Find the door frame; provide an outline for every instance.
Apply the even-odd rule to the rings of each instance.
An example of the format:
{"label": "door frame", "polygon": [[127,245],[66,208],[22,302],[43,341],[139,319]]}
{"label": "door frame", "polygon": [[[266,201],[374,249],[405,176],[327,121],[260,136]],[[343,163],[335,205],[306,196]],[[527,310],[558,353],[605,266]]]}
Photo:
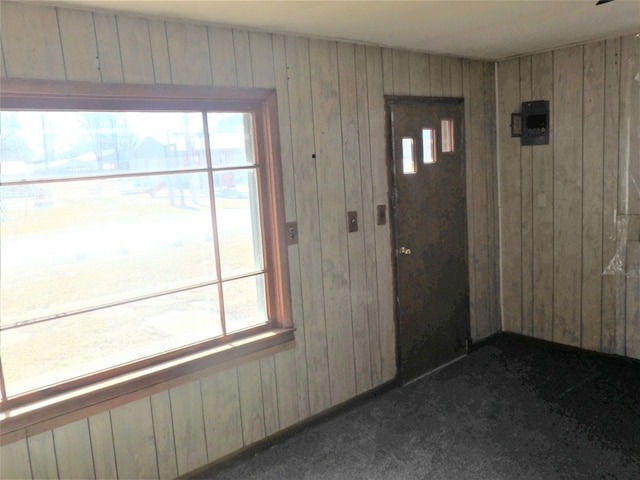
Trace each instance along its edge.
{"label": "door frame", "polygon": [[[393,270],[393,310],[395,330],[395,340],[397,381],[403,382],[402,373],[398,288],[397,236],[397,226],[396,217],[397,213],[396,190],[396,180],[397,174],[395,170],[394,154],[393,125],[391,111],[392,105],[408,104],[413,105],[435,105],[440,104],[461,105],[465,108],[465,99],[461,97],[445,97],[398,95],[384,95],[385,111],[385,136],[387,144],[386,154],[387,162],[387,172],[389,192],[389,212],[388,219],[390,223]],[[471,267],[469,255],[469,238],[468,198],[466,199],[464,215],[466,227],[465,255],[467,263],[467,277],[470,285],[470,271]],[[470,354],[471,340],[471,305],[469,305],[469,321],[467,325],[466,354]],[[468,174],[466,152],[466,126],[463,121],[461,138],[463,139],[465,176]],[[465,184],[465,197],[469,194]],[[439,368],[459,359],[455,359]]]}

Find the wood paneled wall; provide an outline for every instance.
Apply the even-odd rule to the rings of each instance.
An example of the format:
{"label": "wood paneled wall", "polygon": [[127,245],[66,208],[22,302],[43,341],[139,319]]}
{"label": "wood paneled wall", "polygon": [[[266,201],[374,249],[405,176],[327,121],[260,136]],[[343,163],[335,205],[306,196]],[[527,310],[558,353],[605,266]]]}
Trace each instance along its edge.
{"label": "wood paneled wall", "polygon": [[[299,244],[289,247],[291,293],[297,348],[280,352],[0,447],[2,478],[167,478],[186,473],[393,379],[396,373],[391,227],[375,225],[375,205],[388,205],[388,172],[386,152],[384,94],[465,96],[472,320],[472,335],[476,340],[500,330],[498,300],[494,64],[374,47],[208,26],[17,3],[2,2],[0,74],[5,77],[126,83],[268,87],[277,89],[287,221],[298,221]],[[347,234],[346,210],[360,211],[360,232]]]}
{"label": "wood paneled wall", "polygon": [[[616,253],[621,235],[616,230],[616,214],[640,214],[640,190],[625,175],[628,161],[632,172],[640,172],[639,134],[640,110],[637,76],[640,70],[640,37],[626,36],[514,59],[498,63],[498,119],[502,306],[504,330],[596,351],[640,358],[640,287],[636,277],[601,275]],[[520,111],[521,101],[550,100],[550,145],[522,147],[518,138],[510,138],[510,113]],[[638,238],[627,244],[628,263],[632,262],[638,246]]]}

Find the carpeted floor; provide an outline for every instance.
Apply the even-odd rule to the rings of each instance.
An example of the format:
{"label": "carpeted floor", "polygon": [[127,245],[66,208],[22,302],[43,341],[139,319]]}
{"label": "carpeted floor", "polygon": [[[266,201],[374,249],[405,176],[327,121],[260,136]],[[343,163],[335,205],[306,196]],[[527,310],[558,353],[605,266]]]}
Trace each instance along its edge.
{"label": "carpeted floor", "polygon": [[564,349],[514,335],[500,335],[461,360],[414,382],[371,399],[338,415],[309,426],[266,447],[210,469],[202,478],[223,479],[320,479],[324,480],[375,479],[546,479],[640,479],[640,363],[600,357]]}

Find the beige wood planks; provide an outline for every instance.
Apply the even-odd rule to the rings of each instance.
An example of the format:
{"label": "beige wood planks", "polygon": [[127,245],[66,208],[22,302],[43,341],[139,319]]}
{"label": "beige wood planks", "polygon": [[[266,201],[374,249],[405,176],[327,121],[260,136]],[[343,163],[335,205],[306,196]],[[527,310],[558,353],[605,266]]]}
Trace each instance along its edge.
{"label": "beige wood planks", "polygon": [[[66,80],[73,80],[98,82],[102,79],[99,67],[98,55],[93,14],[88,11],[66,9],[60,8],[58,12],[58,21],[64,61]],[[80,37],[83,41],[77,41]]]}
{"label": "beige wood planks", "polygon": [[312,415],[328,408],[331,404],[327,350],[327,337],[324,308],[321,249],[318,203],[315,150],[312,113],[309,108],[311,104],[311,84],[309,66],[309,49],[308,40],[296,37],[286,37],[286,54],[289,82],[289,102],[291,118],[296,120],[291,125],[292,143],[299,243],[300,277],[304,317],[306,352],[306,363],[309,381],[309,396],[310,414]]}
{"label": "beige wood planks", "polygon": [[89,417],[89,426],[92,451],[96,478],[117,478],[117,473],[111,424],[110,415],[109,410]]}
{"label": "beige wood planks", "polygon": [[233,40],[238,86],[243,87],[251,87],[253,84],[253,76],[251,66],[251,52],[249,42],[249,31],[234,29],[232,33],[233,35]]}
{"label": "beige wood planks", "polygon": [[163,391],[150,397],[151,407],[153,419],[154,433],[157,456],[158,473],[160,478],[174,478],[178,475],[177,466],[176,451],[171,411],[171,405],[168,391]]}
{"label": "beige wood planks", "polygon": [[29,457],[31,461],[31,471],[34,478],[42,478],[51,479],[58,478],[58,474],[55,450],[52,431],[48,431],[29,437],[27,441],[29,452]]}
{"label": "beige wood planks", "polygon": [[418,96],[429,96],[430,92],[429,59],[429,55],[424,53],[414,52],[410,52],[409,57],[409,69],[410,91],[411,95]]}
{"label": "beige wood planks", "polygon": [[410,82],[410,71],[409,60],[410,56],[409,52],[395,49],[392,52],[392,64],[393,90],[393,95],[411,95]]}
{"label": "beige wood planks", "polygon": [[[521,232],[522,264],[522,313],[520,333],[531,336],[533,332],[533,216],[533,150],[538,146],[523,146],[520,150],[521,196]],[[520,103],[538,99],[532,97],[532,69],[531,56],[520,58]]]}
{"label": "beige wood planks", "polygon": [[249,445],[265,437],[265,419],[259,361],[254,361],[237,367],[238,384],[239,388],[242,429],[244,445]]}
{"label": "beige wood planks", "polygon": [[121,55],[124,78],[124,83],[151,84],[155,83],[155,77],[148,22],[143,19],[134,18],[123,16],[117,16],[117,23],[119,39],[121,45],[126,45],[126,48],[121,48]]}
{"label": "beige wood planks", "polygon": [[201,383],[208,458],[211,462],[243,447],[242,421],[241,417],[237,370],[233,368],[202,379]]}
{"label": "beige wood planks", "polygon": [[57,21],[56,9],[48,7],[11,2],[3,2],[2,11],[0,18],[3,41],[2,45],[7,76],[14,77],[56,80],[65,80],[64,64]]}
{"label": "beige wood planks", "polygon": [[555,51],[554,56],[553,74],[554,78],[554,93],[553,128],[556,133],[553,146],[554,158],[554,317],[554,341],[573,346],[580,346],[582,262],[581,256],[582,236],[582,181],[583,177],[582,160],[582,122],[575,120],[582,118],[583,107],[583,76],[581,75],[583,62],[583,46],[578,46]]}
{"label": "beige wood planks", "polygon": [[[553,184],[553,144],[556,133],[555,127],[550,116],[550,144],[536,146],[532,152],[533,237],[533,336],[547,340],[553,340],[553,247],[554,239],[553,216],[554,195]],[[532,74],[532,97],[537,100],[546,100],[550,101],[551,117],[555,106],[553,95],[553,59],[551,52],[531,56]]]}
{"label": "beige wood planks", "polygon": [[164,21],[148,20],[149,38],[150,43],[154,75],[154,80],[156,84],[172,84],[167,37],[166,26]]}
{"label": "beige wood planks", "polygon": [[602,307],[602,262],[603,236],[602,227],[603,205],[603,188],[604,168],[603,161],[604,139],[604,109],[605,41],[584,45],[584,81],[583,132],[582,159],[584,172],[582,190],[582,202],[583,206],[582,225],[582,323],[581,348],[598,351],[601,347]]}
{"label": "beige wood planks", "polygon": [[488,226],[488,211],[487,170],[490,160],[486,158],[484,148],[485,138],[484,71],[484,63],[480,61],[471,61],[469,65],[469,74],[468,78],[469,86],[467,101],[471,121],[465,126],[469,147],[465,161],[466,165],[468,205],[468,228],[473,236],[470,241],[473,245],[470,267],[473,273],[469,278],[474,287],[469,290],[474,292],[473,304],[474,308],[474,324],[476,331],[475,338],[484,338],[490,334],[490,321],[488,281],[487,277],[489,261]]}
{"label": "beige wood planks", "polygon": [[0,446],[0,478],[7,479],[29,479],[33,478],[30,464],[28,447],[26,438],[21,440]]}
{"label": "beige wood planks", "polygon": [[[364,218],[374,218],[374,209],[372,175],[368,93],[368,77],[370,73],[367,64],[368,49],[363,46],[355,46],[356,96],[358,115],[359,149],[360,170]],[[381,362],[378,303],[377,264],[376,256],[367,254],[375,251],[375,233],[376,225],[370,221],[364,221],[363,228],[365,259],[365,303],[367,311],[369,339],[370,367],[371,374],[370,385],[376,385],[380,383]],[[387,221],[389,221],[391,213],[388,209],[387,214]]]}
{"label": "beige wood planks", "polygon": [[442,57],[438,55],[430,55],[430,95],[436,97],[443,96],[444,92],[443,80]]}
{"label": "beige wood planks", "polygon": [[[389,212],[389,172],[386,155],[385,126],[385,110],[382,79],[382,58],[380,49],[373,47],[367,47],[367,66],[370,148],[373,201],[373,205],[384,205]],[[380,339],[380,355],[381,361],[380,382],[386,382],[394,378],[396,374],[396,346],[393,289],[392,256],[391,247],[390,222],[385,225],[376,225],[374,230],[375,238],[375,255],[377,260],[378,314],[378,323]]]}
{"label": "beige wood planks", "polygon": [[342,151],[342,143],[337,52],[336,42],[311,40],[309,45],[311,72],[311,83],[318,192],[318,204],[321,235],[322,269],[327,340],[327,347],[332,405],[338,404],[355,395],[355,374],[351,319],[351,304],[349,284],[345,190]]}
{"label": "beige wood planks", "polygon": [[118,407],[111,410],[111,418],[117,471],[120,478],[159,478],[152,412],[150,399],[147,397]]}
{"label": "beige wood planks", "polygon": [[202,399],[200,385],[200,381],[194,381],[169,390],[178,472],[179,476],[207,464],[207,448],[205,434]]}
{"label": "beige wood planks", "polygon": [[351,305],[351,319],[353,334],[353,348],[355,368],[356,394],[371,389],[371,371],[370,344],[366,298],[365,246],[364,233],[366,223],[373,224],[375,217],[370,207],[365,214],[362,195],[362,185],[358,128],[358,105],[356,79],[355,47],[350,44],[338,43],[338,57],[341,121],[342,129],[342,152],[344,168],[345,198],[347,211],[356,211],[359,215],[359,231],[348,234],[348,262]]}
{"label": "beige wood planks", "polygon": [[[620,39],[606,40],[605,65],[604,108],[603,185],[603,205],[602,220],[603,238],[602,271],[604,271],[614,257],[617,249],[616,236],[616,225],[618,178],[619,126],[620,98],[620,64],[619,60],[620,46]],[[616,275],[602,275],[602,317],[601,350],[606,353],[616,353]]]}
{"label": "beige wood planks", "polygon": [[500,63],[498,73],[498,85],[501,90],[498,107],[499,129],[500,134],[499,147],[500,156],[499,163],[500,198],[499,203],[501,222],[500,242],[501,246],[501,270],[503,330],[511,332],[519,332],[521,327],[522,303],[522,277],[521,202],[520,139],[510,137],[509,120],[511,113],[520,111],[519,76],[519,59],[514,59]]}
{"label": "beige wood planks", "polygon": [[255,32],[250,32],[249,36],[250,54],[253,83],[253,87],[270,88],[275,88],[276,84],[274,68],[274,55],[272,43],[272,38],[270,34]]}
{"label": "beige wood planks", "polygon": [[118,83],[123,83],[123,78],[122,63],[115,15],[95,12],[94,15],[94,21],[98,51],[99,66],[101,74],[101,78],[103,82]]}
{"label": "beige wood planks", "polygon": [[[274,35],[272,40],[273,44],[273,54],[278,107],[281,157],[283,181],[285,217],[289,221],[297,218],[295,179],[289,102],[288,71],[285,47],[285,38],[280,35]],[[300,419],[309,417],[309,395],[305,337],[304,317],[302,301],[301,277],[299,251],[299,245],[288,246],[290,284],[293,322],[296,329],[295,367],[296,371],[297,405],[298,411],[290,414]]]}
{"label": "beige wood planks", "polygon": [[382,48],[381,51],[382,60],[383,88],[384,95],[394,95],[395,93],[394,89],[393,72],[394,67],[393,64],[393,50],[388,48]]}
{"label": "beige wood planks", "polygon": [[208,33],[210,55],[213,77],[213,85],[218,86],[237,86],[237,77],[233,38],[233,32],[230,28],[214,27],[209,26]]}
{"label": "beige wood planks", "polygon": [[54,445],[57,463],[58,471],[60,478],[91,479],[96,478],[94,469],[90,437],[88,419],[82,419],[77,421],[57,428],[53,430]]}
{"label": "beige wood planks", "polygon": [[189,25],[167,21],[166,26],[172,80],[174,84],[195,85],[212,85],[211,64],[204,59],[209,58],[209,46],[206,26],[197,25]]}
{"label": "beige wood planks", "polygon": [[295,351],[289,350],[275,355],[275,361],[276,383],[278,410],[278,415],[281,429],[284,429],[298,422],[302,418],[299,416],[298,395],[298,383],[296,379],[297,374],[296,357]]}
{"label": "beige wood planks", "polygon": [[[463,61],[458,58],[450,58],[450,81],[451,83],[450,88],[450,92],[451,96],[456,97],[463,97],[463,76],[462,65]],[[493,88],[495,90],[495,83]]]}
{"label": "beige wood planks", "polygon": [[262,390],[262,399],[264,415],[265,435],[268,436],[273,434],[280,430],[280,423],[278,405],[278,393],[276,381],[275,360],[273,355],[259,360]]}

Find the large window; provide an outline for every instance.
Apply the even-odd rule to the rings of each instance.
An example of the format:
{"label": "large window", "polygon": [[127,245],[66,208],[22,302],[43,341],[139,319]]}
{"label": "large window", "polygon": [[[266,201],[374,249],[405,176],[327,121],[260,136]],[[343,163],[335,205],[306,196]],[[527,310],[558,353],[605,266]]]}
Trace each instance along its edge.
{"label": "large window", "polygon": [[38,398],[198,352],[277,327],[289,327],[285,257],[279,232],[282,218],[277,148],[273,141],[274,124],[269,91],[248,91],[225,91],[221,99],[213,89],[114,87],[97,95],[85,86],[57,86],[49,93],[46,85],[3,97],[0,123],[0,259],[1,279],[0,308],[0,382],[3,410]]}

